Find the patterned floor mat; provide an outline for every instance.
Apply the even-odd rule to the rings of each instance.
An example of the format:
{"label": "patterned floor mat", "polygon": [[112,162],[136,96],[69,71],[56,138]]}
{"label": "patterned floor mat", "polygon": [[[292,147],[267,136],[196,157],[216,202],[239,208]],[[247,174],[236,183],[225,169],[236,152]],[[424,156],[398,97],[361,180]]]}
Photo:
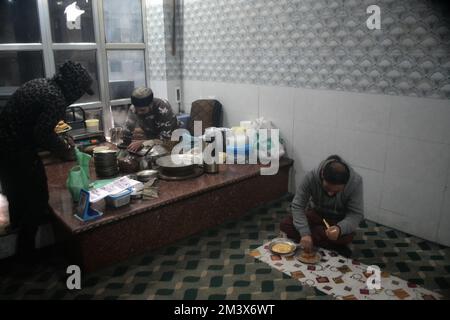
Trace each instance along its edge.
{"label": "patterned floor mat", "polygon": [[[314,255],[317,257],[317,263],[303,263],[300,261],[305,261],[297,250],[288,255],[273,254],[270,248],[273,243],[269,242],[249,252],[249,255],[258,259],[275,269],[286,274],[299,281],[301,285],[313,287],[339,300],[438,300],[443,298],[440,295],[394,276],[387,272],[381,270],[376,266],[369,266],[362,264],[357,260],[344,257],[333,251],[321,249]],[[374,279],[378,273],[378,281]]]}
{"label": "patterned floor mat", "polygon": [[[286,197],[263,208],[254,209],[238,221],[232,221],[161,249],[126,261],[92,274],[82,274],[82,290],[69,291],[66,287],[66,263],[56,255],[48,255],[33,269],[21,268],[14,263],[0,263],[0,299],[211,299],[273,299],[277,300],[292,299],[331,299],[333,298],[312,287],[301,286],[299,282],[248,255],[249,250],[255,249],[268,240],[279,235],[279,222],[285,217],[290,198]],[[366,265],[377,264],[382,269],[411,282],[450,298],[450,249],[408,235],[367,221],[363,222],[352,245],[353,256]]]}

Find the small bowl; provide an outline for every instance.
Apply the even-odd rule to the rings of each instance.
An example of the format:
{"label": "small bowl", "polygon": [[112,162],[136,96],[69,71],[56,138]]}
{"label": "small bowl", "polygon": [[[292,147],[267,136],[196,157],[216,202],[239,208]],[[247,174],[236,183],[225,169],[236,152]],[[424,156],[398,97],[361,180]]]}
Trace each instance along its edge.
{"label": "small bowl", "polygon": [[138,177],[137,174],[129,174],[125,176],[129,178],[129,179],[136,180],[138,181]]}
{"label": "small bowl", "polygon": [[158,174],[158,171],[156,170],[144,170],[137,173],[137,177],[138,181],[142,182],[146,182],[153,178],[157,178]]}

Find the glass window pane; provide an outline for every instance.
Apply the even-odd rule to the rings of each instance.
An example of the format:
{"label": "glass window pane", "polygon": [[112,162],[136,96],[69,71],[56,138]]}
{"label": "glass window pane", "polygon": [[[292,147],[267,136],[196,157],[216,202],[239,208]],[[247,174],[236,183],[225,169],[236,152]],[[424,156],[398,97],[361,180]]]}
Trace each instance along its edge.
{"label": "glass window pane", "polygon": [[130,0],[126,1],[120,0],[104,0],[104,13],[106,37],[106,42],[111,43],[142,43],[143,41],[142,21],[141,0]]}
{"label": "glass window pane", "polygon": [[86,94],[80,99],[75,103],[81,103],[88,102],[99,101],[99,89],[97,67],[96,50],[58,50],[54,52],[55,59],[56,69],[66,61],[69,60],[82,64],[88,71],[92,77],[94,81],[92,87],[91,87],[95,94],[91,96]]}
{"label": "glass window pane", "polygon": [[20,51],[16,52],[12,51],[4,51],[0,53],[0,87],[18,87],[27,81],[37,78],[41,78],[45,77],[43,59],[43,55],[41,51]]}
{"label": "glass window pane", "polygon": [[145,76],[144,50],[111,50],[107,52],[108,65],[109,83],[110,96],[111,100],[125,98],[130,98],[132,92],[134,88],[146,85]]}
{"label": "glass window pane", "polygon": [[38,17],[37,2],[36,0],[0,0],[0,43],[40,43],[41,41],[40,29]]}
{"label": "glass window pane", "polygon": [[81,0],[77,1],[69,0],[49,0],[49,6],[51,26],[53,42],[58,43],[81,42],[96,42],[94,33],[92,7],[92,0]]}

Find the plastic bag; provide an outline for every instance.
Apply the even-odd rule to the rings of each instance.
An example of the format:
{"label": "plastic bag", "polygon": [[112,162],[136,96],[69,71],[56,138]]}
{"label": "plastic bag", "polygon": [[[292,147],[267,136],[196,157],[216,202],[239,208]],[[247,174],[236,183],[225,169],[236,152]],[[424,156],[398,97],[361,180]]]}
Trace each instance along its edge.
{"label": "plastic bag", "polygon": [[87,175],[88,179],[90,178],[89,165],[90,161],[92,157],[88,154],[82,152],[78,150],[78,148],[75,149],[76,159],[78,164],[85,173]]}
{"label": "plastic bag", "polygon": [[90,182],[89,167],[89,163],[91,156],[76,149],[75,152],[78,165],[72,168],[69,172],[69,174],[66,182],[66,186],[71,194],[74,201],[78,203],[80,195],[80,190],[83,189],[88,190]]}
{"label": "plastic bag", "polygon": [[1,234],[5,233],[10,224],[9,211],[8,207],[9,207],[8,201],[7,201],[6,197],[0,194],[0,234]]}
{"label": "plastic bag", "polygon": [[[268,158],[272,157],[271,152],[272,144],[272,140],[270,130],[273,129],[278,129],[273,125],[271,121],[262,117],[252,121],[251,126],[257,133],[257,139],[258,149],[262,148],[259,146],[266,146],[268,153]],[[280,158],[286,154],[286,151],[283,140],[280,132],[279,139],[279,148],[278,152]],[[267,129],[269,131],[264,135],[260,135],[259,130],[263,129]]]}

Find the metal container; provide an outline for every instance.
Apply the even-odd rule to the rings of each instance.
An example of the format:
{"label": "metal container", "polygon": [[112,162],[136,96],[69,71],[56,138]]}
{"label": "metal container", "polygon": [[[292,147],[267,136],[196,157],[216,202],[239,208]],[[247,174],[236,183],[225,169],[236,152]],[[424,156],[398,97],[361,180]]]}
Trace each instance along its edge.
{"label": "metal container", "polygon": [[136,176],[137,176],[137,180],[141,182],[146,182],[153,178],[157,178],[158,174],[158,171],[156,170],[145,170],[138,172]]}
{"label": "metal container", "polygon": [[203,166],[205,173],[214,174],[219,172],[219,165],[215,162],[211,164],[204,163]]}
{"label": "metal container", "polygon": [[110,129],[110,133],[111,143],[118,145],[122,143],[123,135],[123,131],[124,131],[122,127],[115,127]]}
{"label": "metal container", "polygon": [[119,171],[118,172],[117,155],[116,157],[117,152],[113,150],[101,150],[101,148],[99,152],[94,152],[94,163],[96,174],[100,177],[111,177],[117,175]]}

